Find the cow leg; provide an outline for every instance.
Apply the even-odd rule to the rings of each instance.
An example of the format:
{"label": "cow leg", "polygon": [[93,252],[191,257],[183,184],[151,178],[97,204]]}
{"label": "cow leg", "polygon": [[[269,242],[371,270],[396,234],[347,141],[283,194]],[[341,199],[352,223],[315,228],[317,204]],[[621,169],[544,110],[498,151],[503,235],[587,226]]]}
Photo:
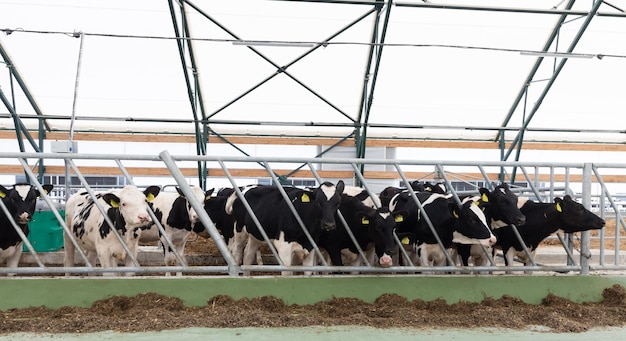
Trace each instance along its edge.
{"label": "cow leg", "polygon": [[[317,256],[316,251],[312,250],[308,252],[308,253],[302,260],[302,265],[305,266],[312,266],[316,265],[317,261]],[[311,271],[306,271],[305,270],[304,275],[310,276],[314,273]]]}
{"label": "cow leg", "polygon": [[[75,258],[74,260],[75,254],[75,247],[71,240],[67,235],[68,234],[64,233],[64,267],[68,268],[70,267],[74,267],[75,263],[74,264]],[[64,276],[70,276],[71,274],[70,272],[66,272]]]}
{"label": "cow leg", "polygon": [[[284,266],[288,267],[292,265],[293,257],[293,244],[295,243],[285,242],[282,237],[280,240],[273,240],[274,245],[277,250],[280,259]],[[282,271],[281,274],[285,276],[293,275],[293,271]]]}
{"label": "cow leg", "polygon": [[[514,265],[514,258],[516,253],[515,249],[511,248],[504,253],[504,257],[506,266],[511,267]],[[506,274],[512,274],[513,272],[507,269]]]}
{"label": "cow leg", "polygon": [[244,258],[245,249],[249,240],[247,230],[244,226],[239,233],[235,228],[234,235],[229,242],[229,249],[237,265],[241,265],[244,264],[243,258]]}
{"label": "cow leg", "polygon": [[[110,268],[117,267],[117,259],[113,257],[110,251],[108,250],[98,250],[97,253],[98,258],[100,262],[102,268]],[[102,276],[107,277],[115,276],[118,275],[114,272],[104,272],[103,271]]]}
{"label": "cow leg", "polygon": [[[14,247],[14,250],[11,256],[7,258],[6,262],[6,266],[10,268],[17,268],[22,254],[22,243],[24,242],[20,242],[15,246],[9,247],[9,249]],[[7,276],[14,276],[17,274],[15,273],[7,273]]]}

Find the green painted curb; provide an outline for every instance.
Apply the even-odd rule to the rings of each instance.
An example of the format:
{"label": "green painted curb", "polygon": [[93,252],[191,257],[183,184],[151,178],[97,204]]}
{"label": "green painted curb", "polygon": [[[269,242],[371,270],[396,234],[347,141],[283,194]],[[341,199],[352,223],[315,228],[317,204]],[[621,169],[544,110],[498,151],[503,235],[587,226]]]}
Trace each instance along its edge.
{"label": "green painted curb", "polygon": [[130,296],[150,292],[180,298],[187,306],[203,306],[211,298],[217,295],[227,295],[235,299],[274,295],[289,304],[310,304],[336,297],[358,298],[370,303],[383,294],[398,294],[410,300],[419,299],[426,301],[443,299],[452,304],[459,301],[480,302],[486,297],[499,298],[505,295],[516,297],[527,303],[537,304],[550,293],[576,302],[601,301],[603,289],[619,284],[626,287],[626,276],[575,275],[553,276],[460,276],[451,275],[447,276],[352,276],[330,277],[182,277],[160,278],[156,277],[108,278],[0,278],[0,310],[33,306],[45,306],[51,308],[66,306],[76,306],[87,307],[97,300],[113,296]]}

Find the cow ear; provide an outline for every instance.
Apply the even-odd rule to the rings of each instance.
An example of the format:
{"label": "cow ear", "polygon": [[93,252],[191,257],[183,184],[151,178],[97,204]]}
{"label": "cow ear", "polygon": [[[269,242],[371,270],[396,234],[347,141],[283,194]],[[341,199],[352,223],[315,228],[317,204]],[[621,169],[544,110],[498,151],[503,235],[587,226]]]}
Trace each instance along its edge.
{"label": "cow ear", "polygon": [[402,210],[402,211],[393,212],[393,216],[395,224],[396,223],[403,223],[406,218],[408,214],[407,215],[407,211]]}
{"label": "cow ear", "polygon": [[343,193],[345,188],[345,184],[344,184],[343,180],[339,180],[336,186],[336,191],[338,194],[342,194]]}
{"label": "cow ear", "polygon": [[179,187],[175,187],[177,192],[179,195],[184,197],[184,193],[182,191]]}
{"label": "cow ear", "polygon": [[5,198],[7,195],[9,191],[4,187],[5,186],[0,185],[0,198]]}
{"label": "cow ear", "polygon": [[119,201],[120,201],[118,196],[114,194],[110,193],[105,193],[102,198],[107,204],[114,208],[119,208]]}
{"label": "cow ear", "polygon": [[459,217],[459,207],[454,203],[449,203],[449,208],[450,212],[455,219],[458,219]]}
{"label": "cow ear", "polygon": [[369,226],[371,221],[370,219],[372,219],[364,212],[358,212],[356,213],[356,217],[362,226]]}
{"label": "cow ear", "polygon": [[[43,184],[42,187],[44,191],[45,194],[49,194],[52,190],[53,189],[53,185],[51,184]],[[39,192],[38,195],[41,196],[43,195]]]}
{"label": "cow ear", "polygon": [[160,193],[160,187],[156,186],[150,186],[143,192],[146,197],[148,202],[152,202],[156,196]]}
{"label": "cow ear", "polygon": [[556,198],[554,199],[555,205],[555,209],[556,207],[557,212],[562,213],[562,206],[561,204],[563,200],[560,198]]}
{"label": "cow ear", "polygon": [[215,189],[216,188],[212,188],[208,190],[205,193],[205,201],[210,200],[211,197]]}
{"label": "cow ear", "polygon": [[481,200],[484,202],[488,202],[489,200],[489,194],[490,194],[489,190],[483,187],[484,188],[480,188],[479,191],[481,197],[480,201]]}
{"label": "cow ear", "polygon": [[308,194],[306,192],[302,194],[301,198],[301,202],[305,203],[309,203],[310,202],[310,198]]}

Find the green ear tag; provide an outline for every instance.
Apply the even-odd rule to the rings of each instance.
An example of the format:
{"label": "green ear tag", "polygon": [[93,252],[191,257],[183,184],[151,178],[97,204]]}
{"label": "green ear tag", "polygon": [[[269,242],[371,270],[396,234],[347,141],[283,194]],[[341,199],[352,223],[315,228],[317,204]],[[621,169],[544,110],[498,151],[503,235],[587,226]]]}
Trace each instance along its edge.
{"label": "green ear tag", "polygon": [[483,202],[488,202],[488,197],[487,195],[483,193],[481,199]]}
{"label": "green ear tag", "polygon": [[310,202],[310,199],[307,193],[303,193],[301,198],[301,202],[306,203]]}
{"label": "green ear tag", "polygon": [[404,237],[401,241],[401,242],[403,245],[407,245],[411,242],[410,241],[408,237]]}
{"label": "green ear tag", "polygon": [[366,217],[362,217],[362,219],[361,223],[364,225],[369,225],[370,222],[369,221]]}
{"label": "green ear tag", "polygon": [[562,212],[562,208],[560,204],[561,203],[556,203],[556,209],[558,212]]}

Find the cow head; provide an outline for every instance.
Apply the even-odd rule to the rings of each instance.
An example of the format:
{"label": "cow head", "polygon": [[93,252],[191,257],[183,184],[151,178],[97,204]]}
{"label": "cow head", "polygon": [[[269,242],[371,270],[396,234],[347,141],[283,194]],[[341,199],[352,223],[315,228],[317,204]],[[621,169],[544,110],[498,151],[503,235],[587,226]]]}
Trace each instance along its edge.
{"label": "cow head", "polygon": [[[176,189],[181,198],[185,199],[188,215],[189,220],[192,226],[199,221],[199,216],[195,209],[193,208],[183,192],[178,186]],[[191,189],[194,196],[199,203],[204,203],[206,200],[206,196],[204,191],[198,187],[194,186],[191,186]],[[209,196],[210,198],[210,193]]]}
{"label": "cow head", "polygon": [[[35,210],[37,198],[41,196],[41,194],[36,188],[29,184],[25,183],[17,183],[9,190],[0,185],[0,196],[8,210],[12,215],[16,223],[23,225],[29,223],[32,219]],[[46,194],[52,190],[53,185],[47,184],[42,186]]]}
{"label": "cow head", "polygon": [[400,211],[391,213],[388,209],[383,207],[371,212],[357,212],[357,220],[361,223],[361,227],[367,229],[369,238],[374,241],[376,254],[379,258],[379,265],[383,267],[388,267],[392,265],[392,256],[396,251],[396,244],[393,236],[397,221],[401,221],[406,218],[406,211]]}
{"label": "cow head", "polygon": [[467,200],[460,206],[453,202],[449,203],[449,210],[453,217],[454,221],[453,242],[461,244],[481,244],[487,246],[495,245],[496,239],[487,225],[486,219],[484,214],[477,204],[471,200]]}
{"label": "cow head", "polygon": [[335,215],[341,202],[341,195],[343,192],[345,187],[344,182],[340,180],[337,185],[327,182],[322,183],[313,193],[315,209],[319,212],[321,220],[320,222],[322,230],[327,231],[331,231],[336,228]]}
{"label": "cow head", "polygon": [[486,215],[491,224],[494,228],[513,224],[517,226],[521,226],[525,223],[526,219],[525,217],[518,207],[518,196],[510,191],[508,184],[502,183],[494,188],[491,192],[485,188],[479,189],[480,197],[478,201],[480,206],[484,209]]}
{"label": "cow head", "polygon": [[558,217],[559,225],[558,227],[566,233],[570,233],[589,230],[592,229],[600,229],[604,227],[605,221],[594,213],[588,210],[581,204],[572,199],[568,194],[562,198],[554,198],[554,210],[552,213]]}
{"label": "cow head", "polygon": [[142,192],[134,186],[129,185],[116,192],[110,192],[103,195],[102,197],[105,202],[113,208],[117,208],[124,219],[127,228],[132,228],[145,226],[152,222],[152,220],[147,210],[147,203],[151,202],[156,197],[160,191],[160,187],[156,186],[151,186]]}

